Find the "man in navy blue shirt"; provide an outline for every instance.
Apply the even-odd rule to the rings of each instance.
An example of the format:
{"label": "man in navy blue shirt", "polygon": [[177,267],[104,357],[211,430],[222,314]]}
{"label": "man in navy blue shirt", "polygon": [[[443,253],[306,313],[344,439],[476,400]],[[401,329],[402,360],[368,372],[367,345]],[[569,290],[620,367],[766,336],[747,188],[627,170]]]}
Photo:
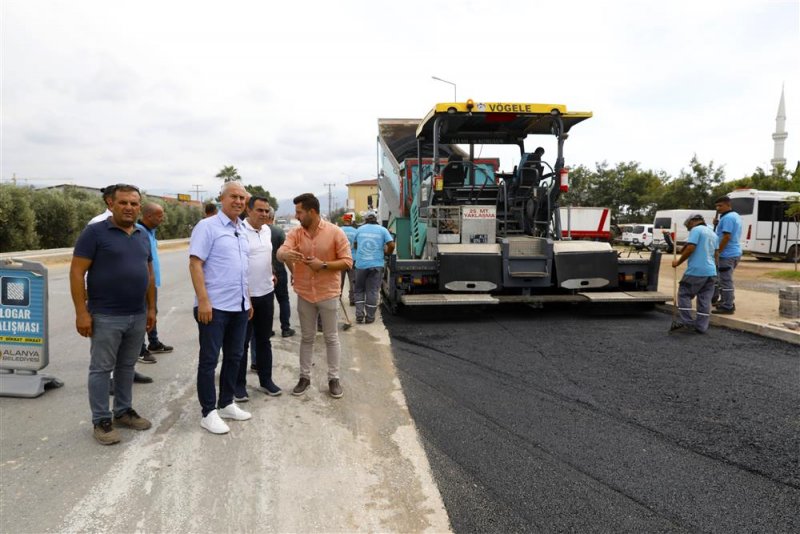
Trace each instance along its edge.
{"label": "man in navy blue shirt", "polygon": [[[153,270],[149,239],[135,224],[140,210],[141,197],[137,187],[120,184],[115,187],[110,204],[111,217],[86,227],[76,242],[70,272],[70,288],[76,315],[76,329],[81,336],[91,338],[88,390],[95,439],[102,444],[110,445],[121,441],[115,425],[141,430],[150,429],[151,423],[138,415],[131,405],[134,368],[144,334],[155,326],[156,319]],[[109,405],[109,380],[112,369],[115,375],[113,421]]]}

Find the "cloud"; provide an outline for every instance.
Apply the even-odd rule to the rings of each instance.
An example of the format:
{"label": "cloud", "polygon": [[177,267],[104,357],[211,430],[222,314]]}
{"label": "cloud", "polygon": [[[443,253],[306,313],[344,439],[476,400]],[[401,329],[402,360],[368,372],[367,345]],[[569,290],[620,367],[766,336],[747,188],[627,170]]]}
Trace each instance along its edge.
{"label": "cloud", "polygon": [[[381,6],[365,1],[295,3],[143,1],[134,5],[100,1],[34,3],[21,0],[5,0],[3,4],[2,151],[0,176],[70,177],[87,185],[102,186],[112,176],[136,181],[149,190],[188,192],[196,185],[213,192],[220,186],[214,175],[223,165],[235,165],[246,178],[285,198],[303,191],[323,192],[325,183],[344,183],[374,176],[377,117],[420,118],[438,101],[452,100],[453,86],[430,79],[434,75],[455,82],[459,100],[564,102],[569,109],[594,111],[596,117],[575,128],[565,148],[568,164],[631,161],[676,175],[693,155],[725,165],[731,178],[769,165],[780,86],[785,82],[789,109],[787,157],[796,161],[800,123],[800,75],[795,67],[800,36],[797,26],[800,8],[796,2],[736,1],[645,3],[628,1],[559,3],[518,0],[495,4],[414,0]],[[503,168],[513,168],[513,157],[503,156]]]}

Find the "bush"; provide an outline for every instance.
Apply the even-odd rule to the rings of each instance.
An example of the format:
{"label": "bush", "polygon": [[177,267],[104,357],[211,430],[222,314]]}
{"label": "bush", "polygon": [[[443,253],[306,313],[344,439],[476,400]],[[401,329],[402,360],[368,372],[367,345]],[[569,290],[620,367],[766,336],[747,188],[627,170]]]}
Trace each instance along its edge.
{"label": "bush", "polygon": [[33,205],[41,208],[36,211],[36,231],[39,237],[39,247],[45,249],[69,247],[74,243],[80,230],[84,226],[79,226],[77,219],[76,201],[67,194],[53,190],[38,190],[33,192]]}
{"label": "bush", "polygon": [[[91,219],[103,212],[106,208],[101,197],[76,187],[66,187],[62,190],[40,190],[8,184],[0,184],[0,252],[72,247],[80,234]],[[156,202],[165,209],[165,219],[158,231],[158,239],[172,239],[189,237],[194,226],[203,216],[202,209],[188,205],[143,197],[142,202]]]}
{"label": "bush", "polygon": [[0,184],[0,252],[6,252],[35,249],[39,248],[39,238],[37,234],[35,221],[36,215],[34,211],[33,190],[29,188],[25,188],[10,184]]}
{"label": "bush", "polygon": [[170,202],[166,202],[160,199],[150,199],[146,197],[143,202],[153,202],[161,205],[164,209],[164,222],[158,227],[157,234],[159,240],[186,238],[189,237],[194,226],[199,220],[203,218],[203,212],[201,208],[179,203]]}

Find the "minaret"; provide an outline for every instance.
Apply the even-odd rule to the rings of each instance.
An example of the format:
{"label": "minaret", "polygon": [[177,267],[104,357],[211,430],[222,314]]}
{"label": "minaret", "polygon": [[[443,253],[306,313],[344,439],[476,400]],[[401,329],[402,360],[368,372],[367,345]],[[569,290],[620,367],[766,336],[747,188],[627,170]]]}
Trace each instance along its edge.
{"label": "minaret", "polygon": [[786,166],[786,160],[784,156],[784,143],[789,133],[785,131],[785,125],[786,117],[785,108],[784,89],[782,86],[782,91],[776,119],[776,131],[772,135],[774,142],[774,154],[771,162],[773,169],[773,173],[777,172],[778,165]]}

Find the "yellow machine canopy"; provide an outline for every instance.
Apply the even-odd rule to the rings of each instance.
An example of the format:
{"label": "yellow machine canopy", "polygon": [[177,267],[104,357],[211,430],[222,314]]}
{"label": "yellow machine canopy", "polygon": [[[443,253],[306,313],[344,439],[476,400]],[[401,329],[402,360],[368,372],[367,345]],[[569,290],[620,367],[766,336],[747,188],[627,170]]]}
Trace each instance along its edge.
{"label": "yellow machine canopy", "polygon": [[559,129],[554,127],[560,117],[564,132],[568,132],[572,126],[593,116],[591,112],[568,112],[565,105],[557,104],[527,103],[475,102],[468,100],[467,102],[439,103],[421,121],[416,131],[416,137],[432,142],[435,121],[439,118],[439,137],[438,142],[456,144],[517,144],[530,134],[554,134]]}

